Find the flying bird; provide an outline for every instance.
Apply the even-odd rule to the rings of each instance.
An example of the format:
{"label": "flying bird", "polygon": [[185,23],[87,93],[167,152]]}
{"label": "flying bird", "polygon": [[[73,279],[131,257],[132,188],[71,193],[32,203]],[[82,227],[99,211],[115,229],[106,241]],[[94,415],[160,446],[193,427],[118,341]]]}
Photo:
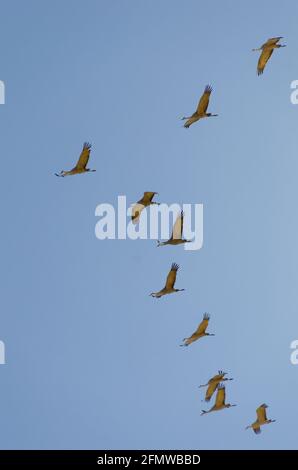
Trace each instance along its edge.
{"label": "flying bird", "polygon": [[227,404],[225,403],[226,395],[225,390],[225,386],[221,383],[218,387],[216,396],[215,403],[211,409],[207,411],[203,410],[202,411],[201,415],[204,415],[211,412],[221,410],[225,408],[229,408],[237,405]]}
{"label": "flying bird", "polygon": [[266,412],[266,408],[268,408],[268,407],[265,403],[261,405],[256,409],[257,416],[257,420],[253,423],[245,428],[247,429],[252,428],[253,430],[256,434],[260,434],[261,432],[261,426],[263,425],[272,423],[276,421],[277,420],[268,420],[267,417]]}
{"label": "flying bird", "polygon": [[184,343],[179,346],[188,346],[195,341],[205,336],[214,336],[214,334],[208,333],[206,331],[209,322],[210,316],[209,314],[205,313],[202,321],[199,325],[197,329],[190,337],[186,338],[183,339]]}
{"label": "flying bird", "polygon": [[176,220],[173,229],[172,234],[170,239],[164,242],[160,242],[159,240],[157,246],[171,245],[175,245],[182,244],[190,242],[190,240],[183,239],[182,235],[183,233],[183,227],[184,213],[185,212],[181,211]]}
{"label": "flying bird", "polygon": [[75,167],[69,171],[66,171],[62,170],[59,174],[55,173],[56,176],[60,177],[64,177],[69,175],[73,175],[88,172],[94,172],[97,170],[93,170],[86,168],[90,155],[91,148],[91,144],[85,142],[83,146],[83,148],[78,161]]}
{"label": "flying bird", "polygon": [[149,295],[156,298],[159,298],[165,295],[173,293],[180,291],[184,291],[186,289],[178,289],[174,288],[177,272],[179,268],[179,265],[175,263],[171,264],[171,269],[167,276],[166,283],[164,288],[158,292],[154,292]]}
{"label": "flying bird", "polygon": [[227,378],[224,376],[228,374],[227,373],[220,370],[219,370],[217,375],[213,376],[207,383],[199,386],[199,388],[208,386],[205,396],[205,402],[209,402],[221,382],[233,380],[232,378]]}
{"label": "flying bird", "polygon": [[155,205],[159,205],[160,204],[151,200],[155,197],[154,196],[158,194],[157,192],[144,192],[144,194],[142,198],[132,207],[132,222],[136,225],[139,221],[140,216],[143,209],[148,206],[155,204]]}
{"label": "flying bird", "polygon": [[208,84],[205,88],[203,95],[201,97],[196,110],[191,116],[186,117],[182,117],[182,120],[186,120],[186,123],[184,125],[185,128],[188,128],[194,123],[200,119],[208,117],[218,116],[218,114],[206,113],[208,107],[210,95],[212,91],[212,87]]}
{"label": "flying bird", "polygon": [[287,45],[282,45],[277,43],[283,38],[281,37],[277,37],[275,38],[271,38],[259,48],[255,49],[252,50],[255,51],[262,51],[260,56],[259,59],[257,69],[257,74],[259,75],[263,74],[264,69],[274,50],[274,49],[284,47]]}

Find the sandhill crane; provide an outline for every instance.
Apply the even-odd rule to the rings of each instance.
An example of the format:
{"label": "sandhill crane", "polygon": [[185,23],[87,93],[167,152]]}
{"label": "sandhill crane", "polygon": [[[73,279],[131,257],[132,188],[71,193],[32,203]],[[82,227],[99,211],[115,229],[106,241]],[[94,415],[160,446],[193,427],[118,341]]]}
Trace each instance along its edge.
{"label": "sandhill crane", "polygon": [[196,110],[192,115],[187,117],[183,117],[182,120],[187,120],[185,124],[184,125],[185,128],[188,128],[194,123],[200,119],[208,117],[218,116],[218,114],[206,113],[208,107],[210,95],[212,91],[212,87],[209,85],[207,85],[204,90],[204,92],[202,96],[201,97]]}
{"label": "sandhill crane", "polygon": [[169,272],[166,280],[166,284],[164,288],[158,292],[154,293],[154,292],[149,295],[156,298],[159,298],[165,295],[180,291],[184,291],[186,289],[175,289],[174,287],[176,279],[177,272],[179,268],[179,265],[175,263],[171,264],[171,268],[170,272]]}
{"label": "sandhill crane", "polygon": [[197,329],[190,337],[186,338],[183,339],[184,343],[179,346],[188,346],[195,341],[205,336],[215,336],[215,334],[207,333],[206,330],[208,326],[210,315],[206,313],[205,313],[202,320]]}
{"label": "sandhill crane", "polygon": [[160,242],[159,240],[157,246],[172,245],[176,245],[190,242],[190,240],[183,239],[182,237],[183,231],[183,227],[184,213],[185,212],[181,211],[176,220],[173,229],[172,234],[170,239],[164,242]]}
{"label": "sandhill crane", "polygon": [[225,401],[226,395],[225,390],[225,386],[221,383],[218,387],[214,406],[209,410],[208,411],[202,410],[201,416],[211,412],[221,410],[225,408],[235,407],[237,405],[226,404]]}
{"label": "sandhill crane", "polygon": [[159,203],[152,201],[153,197],[159,193],[156,192],[144,192],[144,194],[142,198],[133,206],[132,211],[132,223],[137,224],[139,220],[142,210],[146,207],[155,204],[155,205],[159,205]]}
{"label": "sandhill crane", "polygon": [[56,176],[60,177],[64,177],[69,175],[73,175],[88,172],[94,172],[97,170],[93,170],[86,168],[89,159],[91,148],[91,144],[85,142],[83,146],[83,148],[78,161],[75,167],[69,171],[66,171],[62,170],[59,174],[55,173]]}
{"label": "sandhill crane", "polygon": [[277,420],[268,420],[267,417],[266,412],[266,408],[268,408],[268,407],[265,403],[261,405],[256,409],[257,416],[257,420],[253,423],[245,428],[246,429],[252,428],[253,430],[256,434],[260,434],[261,432],[261,426],[263,425],[272,423],[276,421]]}
{"label": "sandhill crane", "polygon": [[221,382],[233,380],[232,378],[227,378],[224,376],[228,373],[219,370],[217,375],[213,376],[207,383],[207,384],[200,385],[199,388],[208,386],[205,396],[205,402],[209,402]]}
{"label": "sandhill crane", "polygon": [[259,51],[261,50],[262,52],[259,58],[257,69],[257,74],[259,75],[263,74],[264,69],[274,50],[274,49],[284,47],[287,45],[276,44],[283,38],[281,37],[277,37],[275,38],[271,38],[266,41],[260,48],[254,49],[252,50],[255,51]]}

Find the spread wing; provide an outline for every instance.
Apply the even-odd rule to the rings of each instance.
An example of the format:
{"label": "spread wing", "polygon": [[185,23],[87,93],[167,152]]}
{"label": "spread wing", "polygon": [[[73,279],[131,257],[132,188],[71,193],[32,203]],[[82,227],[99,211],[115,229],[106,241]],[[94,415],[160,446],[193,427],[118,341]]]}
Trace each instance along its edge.
{"label": "spread wing", "polygon": [[214,381],[209,384],[209,385],[206,392],[205,399],[206,402],[210,401],[210,400],[215,392],[220,382]]}
{"label": "spread wing", "polygon": [[181,212],[178,216],[173,227],[173,231],[172,234],[171,239],[177,240],[182,238],[183,228],[183,222],[184,214],[182,210]]}
{"label": "spread wing", "polygon": [[218,382],[218,383],[223,379],[225,374],[223,372],[222,374],[220,370],[219,373],[211,378],[209,382],[209,383],[214,382]]}
{"label": "spread wing", "polygon": [[276,37],[274,38],[269,38],[266,42],[266,43],[262,45],[262,48],[265,47],[277,44],[282,37]]}
{"label": "spread wing", "polygon": [[268,47],[264,48],[260,56],[258,63],[257,70],[257,74],[260,75],[262,74],[266,65],[272,54],[274,49]]}
{"label": "spread wing", "polygon": [[210,95],[212,91],[212,90],[211,86],[207,85],[205,88],[203,95],[201,97],[197,107],[196,113],[199,115],[204,114],[206,111],[208,107]]}
{"label": "spread wing", "polygon": [[219,385],[217,392],[215,403],[216,406],[219,407],[225,404],[225,387],[223,385]]}
{"label": "spread wing", "polygon": [[81,169],[85,169],[89,159],[91,148],[91,144],[85,142],[83,146],[83,148],[78,161],[75,167],[75,169],[79,170]]}
{"label": "spread wing", "polygon": [[144,204],[149,203],[151,202],[155,194],[158,194],[155,192],[144,192],[144,194],[142,200],[142,201]]}
{"label": "spread wing", "polygon": [[199,335],[205,333],[206,330],[208,326],[210,317],[208,314],[204,314],[203,320],[202,321],[199,325],[195,333],[193,334]]}
{"label": "spread wing", "polygon": [[155,192],[144,192],[142,199],[141,199],[133,206],[132,211],[132,220],[134,224],[138,223],[142,210],[150,204],[153,198],[157,193]]}
{"label": "spread wing", "polygon": [[[185,338],[187,346],[189,344],[190,344],[198,339],[205,331],[208,325],[209,321],[209,315],[207,314],[205,314],[203,318],[203,320],[199,325],[197,329],[190,337],[186,338]],[[212,382],[210,381],[207,383],[209,384]]]}
{"label": "spread wing", "polygon": [[141,213],[144,208],[144,205],[141,203],[139,202],[135,204],[132,209],[132,222],[135,224],[137,224],[139,220]]}
{"label": "spread wing", "polygon": [[194,115],[187,120],[184,125],[185,128],[188,128],[194,123],[200,119],[197,114],[198,113],[194,113]]}
{"label": "spread wing", "polygon": [[173,263],[171,267],[171,269],[167,277],[165,288],[168,289],[172,289],[174,286],[176,279],[177,272],[179,268],[179,266],[175,263]]}
{"label": "spread wing", "polygon": [[258,422],[263,423],[267,420],[266,411],[266,404],[263,404],[259,407],[258,407],[256,411],[257,415]]}

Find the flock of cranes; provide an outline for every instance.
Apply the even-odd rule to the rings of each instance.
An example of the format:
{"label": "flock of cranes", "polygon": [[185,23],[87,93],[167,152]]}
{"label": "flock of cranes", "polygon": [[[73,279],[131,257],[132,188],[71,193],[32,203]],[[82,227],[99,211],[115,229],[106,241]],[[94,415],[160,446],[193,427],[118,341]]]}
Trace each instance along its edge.
{"label": "flock of cranes", "polygon": [[[199,386],[198,388],[207,387],[205,395],[205,402],[209,402],[216,392],[214,405],[208,410],[202,410],[202,416],[215,411],[237,406],[238,405],[226,403],[226,389],[223,382],[232,381],[234,378],[226,378],[227,373],[219,370],[217,374],[210,379],[207,383]],[[196,111],[190,116],[180,118],[186,121],[183,127],[188,128],[197,121],[204,118],[217,116],[219,115],[207,112],[212,89],[211,85],[207,85],[199,101]],[[269,38],[261,47],[252,50],[255,51],[262,51],[259,58],[257,68],[257,75],[263,74],[266,65],[274,50],[286,46],[278,43],[283,37]],[[75,167],[68,171],[63,170],[59,173],[55,173],[56,176],[61,177],[96,171],[92,169],[87,168],[91,150],[91,144],[85,142],[81,153]],[[165,285],[160,291],[150,293],[153,298],[160,298],[166,295],[186,290],[183,288],[175,288],[176,279],[179,265],[173,262],[167,277]],[[178,245],[186,243],[191,241],[183,238],[183,226],[184,214],[182,210],[174,224],[171,237],[166,241],[162,242],[158,241],[156,246],[173,245]],[[140,219],[142,211],[152,204],[161,204],[152,200],[159,193],[155,192],[144,192],[143,196],[132,208],[132,213],[131,217],[134,224],[138,223]],[[215,334],[206,331],[209,325],[210,315],[205,313],[201,322],[191,336],[184,338],[182,346],[186,347],[205,336],[215,336]],[[251,429],[258,435],[261,431],[261,426],[275,422],[275,420],[267,419],[266,410],[268,406],[264,403],[256,409],[257,419],[244,429]]]}

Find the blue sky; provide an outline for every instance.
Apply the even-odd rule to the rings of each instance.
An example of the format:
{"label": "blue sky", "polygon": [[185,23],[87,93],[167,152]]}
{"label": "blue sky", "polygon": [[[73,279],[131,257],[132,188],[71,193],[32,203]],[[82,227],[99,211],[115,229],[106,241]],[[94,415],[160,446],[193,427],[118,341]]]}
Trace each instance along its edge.
{"label": "blue sky", "polygon": [[[297,106],[290,104],[290,82],[298,78],[297,2],[265,1],[261,2],[153,0],[49,2],[1,0],[0,55],[0,78],[6,84],[6,104],[0,106],[1,138],[2,297],[0,340],[5,341],[7,365],[0,367],[1,448],[6,449],[153,449],[281,449],[296,448],[298,366],[290,364],[290,342],[298,338],[297,151]],[[204,203],[204,246],[200,251],[185,252],[182,247],[166,247],[157,250],[154,241],[98,241],[94,235],[96,206],[102,202],[115,203],[118,195],[125,195],[132,203],[146,190],[158,191],[160,202]],[[238,407],[201,417],[203,391],[196,388],[222,368],[235,380],[227,384],[227,399]],[[204,87],[208,82],[214,87],[209,109],[220,117],[205,120],[185,131],[177,117],[193,112]],[[59,180],[52,173],[73,167],[84,141],[93,142],[90,164],[98,172]],[[251,52],[269,37],[281,35],[288,47],[275,51],[262,77],[256,76],[257,52]],[[162,287],[172,261],[180,264],[177,287],[186,287],[186,291],[155,301],[147,294]],[[194,331],[206,310],[211,314],[210,331],[217,335],[179,349],[180,340]],[[243,429],[255,419],[255,408],[264,401],[269,405],[268,416],[278,420],[257,436]]]}

